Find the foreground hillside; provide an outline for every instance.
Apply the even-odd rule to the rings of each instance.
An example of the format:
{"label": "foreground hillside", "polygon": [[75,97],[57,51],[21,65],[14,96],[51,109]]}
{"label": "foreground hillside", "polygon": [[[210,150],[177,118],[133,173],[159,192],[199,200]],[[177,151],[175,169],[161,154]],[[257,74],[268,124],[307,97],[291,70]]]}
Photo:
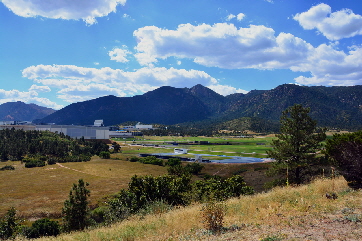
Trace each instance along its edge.
{"label": "foreground hillside", "polygon": [[[94,241],[115,240],[265,240],[362,240],[361,230],[362,226],[362,191],[354,191],[349,189],[346,182],[342,177],[336,179],[324,179],[316,180],[312,184],[294,187],[277,188],[267,193],[263,193],[250,196],[243,196],[238,199],[231,199],[224,203],[227,209],[224,221],[224,232],[219,235],[212,234],[204,229],[201,214],[202,205],[196,204],[189,207],[175,209],[167,212],[160,209],[152,215],[140,216],[135,216],[123,222],[111,226],[63,235],[53,238],[44,238],[39,240],[90,240]],[[335,200],[326,198],[326,193],[335,192],[339,197]]]}

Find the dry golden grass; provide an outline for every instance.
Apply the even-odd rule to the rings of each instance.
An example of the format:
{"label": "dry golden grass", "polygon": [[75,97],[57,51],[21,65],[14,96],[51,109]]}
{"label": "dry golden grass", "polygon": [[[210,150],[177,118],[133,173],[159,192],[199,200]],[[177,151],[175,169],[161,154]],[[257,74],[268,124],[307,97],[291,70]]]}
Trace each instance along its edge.
{"label": "dry golden grass", "polygon": [[[126,221],[106,227],[63,235],[56,238],[44,238],[40,241],[53,240],[88,240],[93,241],[116,240],[264,240],[362,240],[361,222],[347,217],[353,214],[362,214],[362,191],[352,191],[348,187],[346,182],[342,177],[334,180],[326,179],[315,180],[312,184],[296,187],[277,188],[270,192],[232,199],[225,203],[227,210],[225,217],[225,227],[230,227],[224,233],[216,236],[204,230],[201,218],[202,205],[196,204],[188,207],[175,209],[167,213],[142,217],[133,217]],[[325,198],[325,192],[336,192],[339,197],[335,200]]]}
{"label": "dry golden grass", "polygon": [[51,216],[57,216],[61,211],[64,202],[67,198],[73,183],[76,183],[80,179],[90,183],[91,196],[90,200],[92,204],[95,204],[105,196],[116,193],[122,188],[126,188],[130,179],[133,175],[161,175],[167,173],[167,169],[163,167],[152,165],[147,165],[120,160],[111,160],[113,159],[104,160],[94,156],[90,162],[76,163],[63,163],[60,165],[50,165],[38,168],[26,168],[19,162],[10,162],[0,163],[1,166],[12,165],[16,168],[14,171],[2,171],[0,174],[0,215],[3,215],[12,206],[18,210],[18,214],[28,218],[34,217]]}

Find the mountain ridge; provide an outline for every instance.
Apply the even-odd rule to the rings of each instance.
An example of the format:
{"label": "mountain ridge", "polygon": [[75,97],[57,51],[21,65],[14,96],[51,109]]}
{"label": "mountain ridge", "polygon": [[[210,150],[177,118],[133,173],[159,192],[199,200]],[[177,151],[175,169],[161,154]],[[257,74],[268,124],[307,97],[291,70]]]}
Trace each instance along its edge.
{"label": "mountain ridge", "polygon": [[90,100],[71,104],[39,120],[38,123],[75,124],[80,125],[92,125],[95,119],[103,119],[106,125],[114,125],[129,121],[139,121],[145,123],[155,123],[169,125],[194,122],[215,124],[245,117],[251,117],[274,122],[278,122],[283,110],[295,104],[300,104],[311,109],[310,116],[318,121],[319,125],[333,128],[362,129],[362,86],[327,87],[321,86],[301,86],[290,84],[284,84],[270,90],[253,90],[246,94],[239,93],[223,96],[202,85],[196,85],[191,88],[179,88],[164,86],[144,94],[130,97],[105,96]]}
{"label": "mountain ridge", "polygon": [[31,103],[32,104],[27,104],[23,102],[19,101],[15,102],[7,102],[0,105],[0,121],[34,121],[32,120],[43,118],[55,112],[56,111],[50,108],[44,107]]}

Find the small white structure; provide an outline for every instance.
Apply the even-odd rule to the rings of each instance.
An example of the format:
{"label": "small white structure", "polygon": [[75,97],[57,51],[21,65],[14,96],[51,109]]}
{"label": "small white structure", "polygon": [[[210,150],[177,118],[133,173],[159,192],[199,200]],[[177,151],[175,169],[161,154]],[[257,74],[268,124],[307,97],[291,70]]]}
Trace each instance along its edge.
{"label": "small white structure", "polygon": [[152,129],[153,127],[153,125],[141,125],[139,121],[135,126],[135,129]]}
{"label": "small white structure", "polygon": [[104,125],[103,120],[95,120],[94,122],[94,126],[97,127],[103,127]]}
{"label": "small white structure", "polygon": [[188,150],[188,149],[179,148],[175,148],[174,151],[175,154],[187,154]]}
{"label": "small white structure", "polygon": [[195,155],[195,158],[191,158],[191,161],[198,162],[203,162],[202,156],[200,155]]}

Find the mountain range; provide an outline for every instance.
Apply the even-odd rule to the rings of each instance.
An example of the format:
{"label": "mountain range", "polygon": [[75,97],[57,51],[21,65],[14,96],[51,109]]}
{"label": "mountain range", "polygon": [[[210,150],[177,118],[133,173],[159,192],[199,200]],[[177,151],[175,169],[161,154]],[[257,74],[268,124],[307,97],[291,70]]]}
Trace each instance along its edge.
{"label": "mountain range", "polygon": [[191,88],[177,88],[165,86],[141,95],[130,97],[105,96],[90,100],[71,104],[36,121],[38,123],[49,123],[83,125],[92,125],[96,119],[103,119],[106,125],[114,125],[129,121],[137,121],[150,124],[155,123],[169,125],[189,122],[218,124],[244,117],[250,117],[275,123],[279,122],[282,111],[295,104],[301,104],[305,107],[310,107],[310,116],[317,120],[319,125],[332,128],[353,129],[362,129],[362,86],[336,86],[332,87],[316,86],[309,87],[290,84],[283,84],[271,90],[252,90],[246,94],[238,93],[226,96],[221,95],[208,88],[201,85],[197,85]]}
{"label": "mountain range", "polygon": [[0,105],[0,121],[34,121],[32,120],[43,118],[55,112],[55,110],[50,108],[42,107],[35,104],[26,104],[20,101],[16,101],[18,102],[8,102]]}

